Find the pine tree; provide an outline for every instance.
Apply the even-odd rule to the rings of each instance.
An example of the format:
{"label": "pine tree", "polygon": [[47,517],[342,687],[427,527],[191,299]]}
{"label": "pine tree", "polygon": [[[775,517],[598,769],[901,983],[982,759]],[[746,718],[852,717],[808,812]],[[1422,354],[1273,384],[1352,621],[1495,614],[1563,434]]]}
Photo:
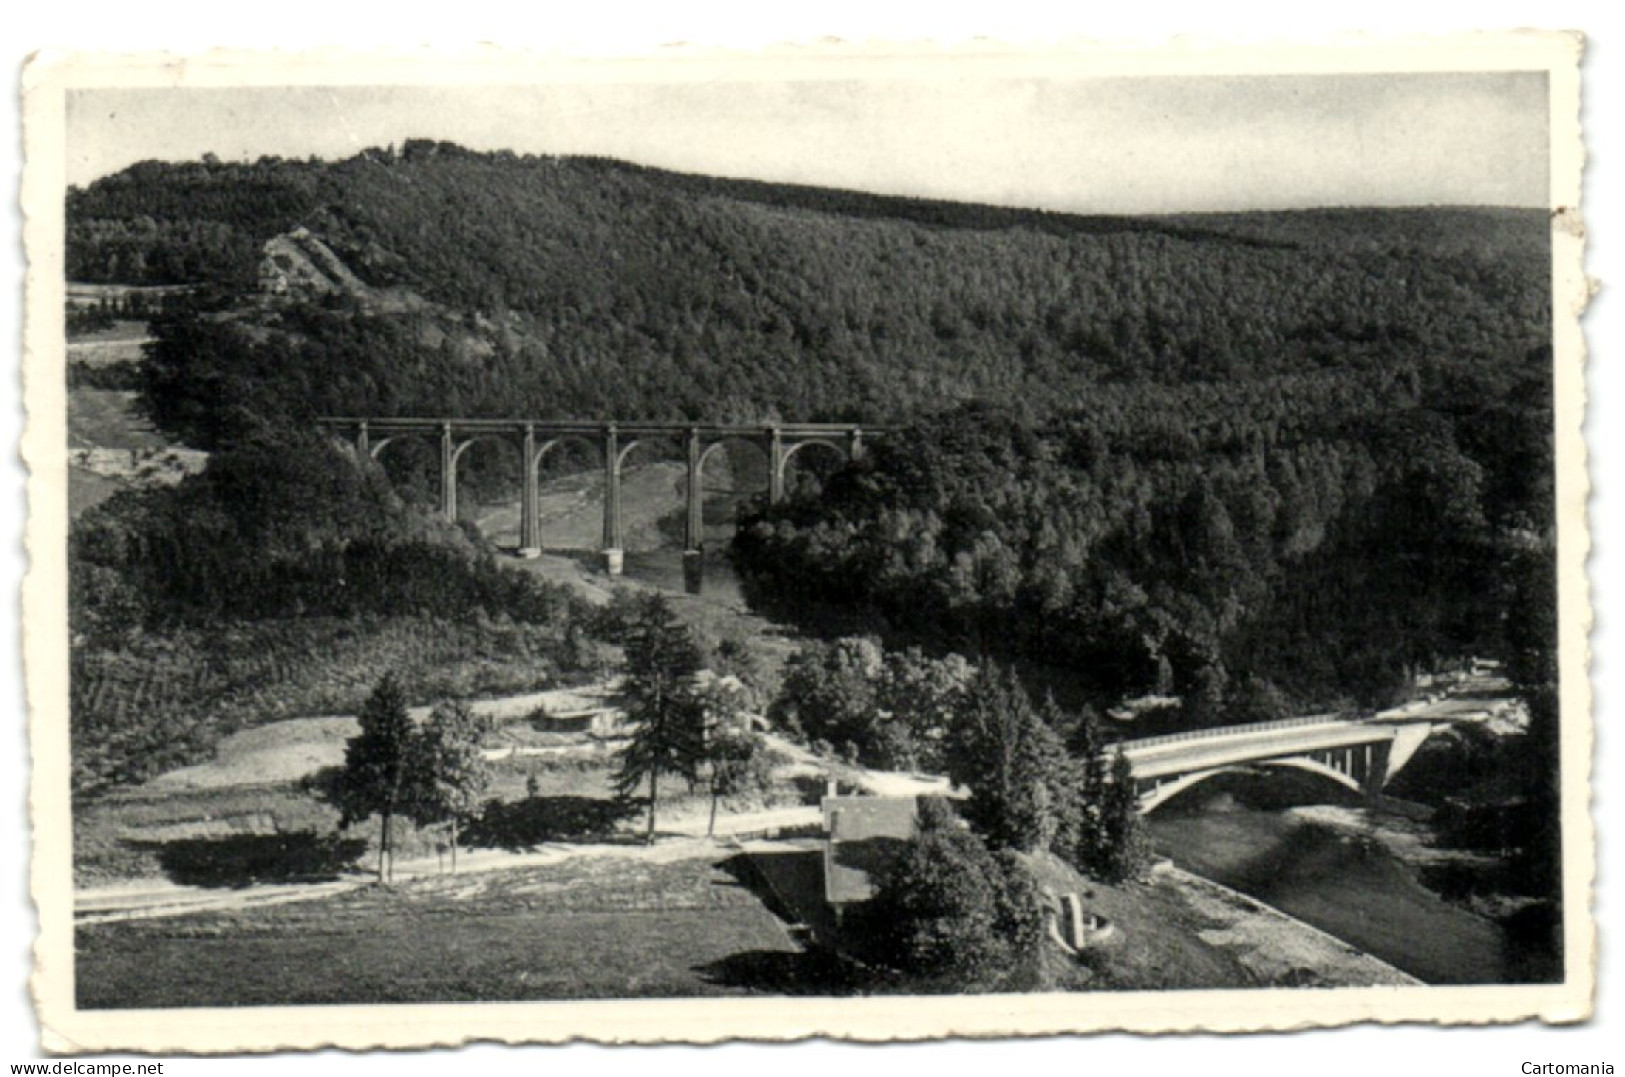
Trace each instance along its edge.
{"label": "pine tree", "polygon": [[1070,848],[1061,851],[1081,870],[1106,882],[1119,882],[1140,876],[1149,864],[1152,852],[1139,812],[1139,805],[1130,763],[1121,748],[1109,753],[1097,752],[1081,768],[1077,835]]}
{"label": "pine tree", "polygon": [[991,847],[1030,850],[1046,847],[1055,829],[1056,784],[1065,769],[1066,757],[1058,737],[1040,718],[1014,672],[985,665],[965,694],[965,702],[950,732],[945,752],[949,778],[970,790],[970,798],[964,807],[965,817],[987,840]]}
{"label": "pine tree", "polygon": [[377,814],[382,820],[378,868],[378,881],[385,882],[393,876],[393,821],[410,803],[411,759],[416,734],[401,685],[391,672],[382,678],[364,704],[359,716],[361,732],[347,743],[344,768],[333,791],[345,826]]}
{"label": "pine tree", "polygon": [[665,598],[655,595],[642,599],[624,637],[626,717],[632,728],[631,739],[621,753],[615,787],[620,796],[629,796],[646,780],[649,800],[648,840],[653,841],[656,830],[659,780],[663,774],[675,774],[695,781],[704,747],[704,711],[695,693],[695,676],[700,667],[701,651],[689,631],[675,616]]}
{"label": "pine tree", "polygon": [[1102,794],[1102,831],[1104,846],[1100,851],[1101,876],[1108,881],[1122,881],[1139,877],[1149,865],[1152,853],[1139,811],[1139,805],[1130,763],[1119,747],[1113,754],[1109,780]]}

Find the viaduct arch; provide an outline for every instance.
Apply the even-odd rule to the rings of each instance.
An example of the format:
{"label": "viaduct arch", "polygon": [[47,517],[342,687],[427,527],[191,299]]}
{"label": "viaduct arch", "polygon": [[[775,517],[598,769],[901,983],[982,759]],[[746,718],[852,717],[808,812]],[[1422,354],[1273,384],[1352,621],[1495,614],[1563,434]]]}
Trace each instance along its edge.
{"label": "viaduct arch", "polygon": [[546,455],[566,442],[588,446],[604,468],[605,483],[602,551],[607,572],[617,576],[622,570],[621,477],[626,458],[639,444],[659,440],[679,448],[686,458],[687,474],[684,557],[703,555],[702,476],[705,460],[726,441],[743,440],[759,446],[768,461],[769,499],[773,504],[783,500],[789,463],[801,451],[813,445],[834,451],[848,461],[863,455],[865,438],[884,432],[856,424],[809,423],[725,424],[628,422],[587,423],[573,421],[431,418],[325,417],[317,421],[332,434],[353,445],[362,457],[374,459],[389,442],[410,436],[438,444],[440,509],[448,522],[457,520],[457,463],[465,450],[476,441],[495,438],[513,445],[522,461],[519,556],[536,558],[542,550],[539,504],[539,468]]}

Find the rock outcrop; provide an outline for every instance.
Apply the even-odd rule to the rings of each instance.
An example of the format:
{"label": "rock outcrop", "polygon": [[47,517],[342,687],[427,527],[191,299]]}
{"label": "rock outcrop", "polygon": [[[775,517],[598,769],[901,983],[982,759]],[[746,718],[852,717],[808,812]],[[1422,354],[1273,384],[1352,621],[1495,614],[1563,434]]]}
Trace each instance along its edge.
{"label": "rock outcrop", "polygon": [[301,227],[266,241],[259,271],[259,289],[267,297],[306,299],[341,294],[359,298],[369,297],[371,291],[322,240],[305,228]]}

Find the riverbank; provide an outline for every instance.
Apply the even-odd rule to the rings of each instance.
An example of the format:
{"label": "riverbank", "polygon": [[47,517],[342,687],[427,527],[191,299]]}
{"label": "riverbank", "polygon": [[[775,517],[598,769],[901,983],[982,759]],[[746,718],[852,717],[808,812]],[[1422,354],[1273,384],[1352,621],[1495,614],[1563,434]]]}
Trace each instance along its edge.
{"label": "riverbank", "polygon": [[1514,964],[1502,926],[1426,889],[1413,866],[1394,854],[1377,834],[1385,827],[1414,827],[1407,821],[1368,816],[1364,829],[1331,826],[1315,815],[1325,809],[1270,811],[1231,807],[1218,811],[1153,819],[1150,825],[1159,848],[1183,869],[1260,901],[1430,984],[1504,983],[1514,979]]}
{"label": "riverbank", "polygon": [[1114,884],[1086,880],[1051,854],[1034,854],[1028,859],[1041,887],[1055,894],[1076,892],[1086,914],[1104,919],[1111,927],[1110,935],[1090,946],[1079,958],[1088,971],[1085,991],[1224,990],[1258,988],[1416,986],[1420,981],[1369,955],[1240,893],[1166,865],[1143,881]]}
{"label": "riverbank", "polygon": [[1227,887],[1175,867],[1168,874],[1169,881],[1196,912],[1215,921],[1213,926],[1200,933],[1206,944],[1232,952],[1239,962],[1262,982],[1275,986],[1423,986],[1422,980],[1315,927]]}

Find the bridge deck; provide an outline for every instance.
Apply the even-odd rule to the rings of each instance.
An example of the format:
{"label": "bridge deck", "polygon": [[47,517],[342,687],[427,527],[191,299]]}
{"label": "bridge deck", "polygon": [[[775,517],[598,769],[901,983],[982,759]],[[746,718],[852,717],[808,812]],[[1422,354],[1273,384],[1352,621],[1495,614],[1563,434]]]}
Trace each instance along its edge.
{"label": "bridge deck", "polygon": [[317,419],[323,426],[355,429],[364,424],[372,433],[438,433],[449,425],[455,433],[518,433],[529,427],[541,433],[599,435],[612,428],[620,435],[666,436],[696,433],[709,437],[757,437],[777,432],[782,437],[806,437],[860,434],[869,435],[884,433],[888,427],[849,423],[786,422],[782,423],[726,424],[697,422],[615,421],[592,422],[588,421],[521,418],[353,417],[334,416]]}
{"label": "bridge deck", "polygon": [[1244,735],[1231,738],[1198,741],[1163,746],[1139,753],[1125,752],[1136,778],[1145,779],[1208,769],[1303,755],[1312,752],[1370,744],[1384,744],[1394,740],[1393,727],[1346,723],[1340,725],[1290,731],[1273,734]]}
{"label": "bridge deck", "polygon": [[1302,755],[1319,751],[1392,742],[1401,727],[1415,723],[1403,721],[1350,720],[1327,715],[1276,722],[1214,729],[1124,743],[1122,750],[1137,779],[1148,779]]}

